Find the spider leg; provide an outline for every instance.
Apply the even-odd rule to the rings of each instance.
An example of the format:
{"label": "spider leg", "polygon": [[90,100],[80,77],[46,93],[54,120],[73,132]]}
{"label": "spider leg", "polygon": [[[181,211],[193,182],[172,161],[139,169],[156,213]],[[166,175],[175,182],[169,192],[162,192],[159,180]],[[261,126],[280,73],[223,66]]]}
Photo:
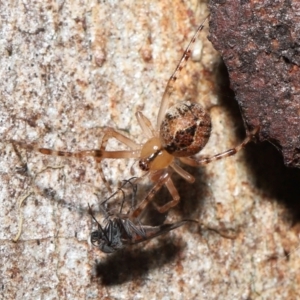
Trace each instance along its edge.
{"label": "spider leg", "polygon": [[171,178],[167,178],[169,179],[165,182],[165,184],[169,191],[173,199],[167,203],[161,206],[159,206],[154,203],[153,204],[158,211],[160,213],[164,213],[170,209],[171,208],[177,205],[180,199],[180,197],[176,188]]}
{"label": "spider leg", "polygon": [[150,121],[141,111],[137,111],[135,115],[136,115],[137,120],[142,130],[148,138],[155,136],[155,130],[154,130]]}
{"label": "spider leg", "polygon": [[204,23],[205,23],[209,16],[207,16],[197,29],[191,40],[188,45],[183,54],[177,66],[168,81],[163,95],[162,98],[157,120],[157,129],[158,131],[161,123],[169,106],[169,101],[170,97],[173,92],[174,88],[174,84],[181,70],[186,66],[187,62],[191,55],[191,48],[195,41],[198,35],[204,27]]}
{"label": "spider leg", "polygon": [[170,178],[170,176],[168,172],[164,173],[159,177],[159,178],[157,182],[148,193],[146,196],[139,204],[130,214],[130,218],[135,219],[139,217],[146,207],[151,201],[155,195],[159,190]]}
{"label": "spider leg", "polygon": [[111,187],[104,174],[101,162],[99,162],[96,158],[97,163],[98,161],[97,168],[99,173],[102,181],[109,192],[110,193],[112,193],[112,191]]}
{"label": "spider leg", "polygon": [[[29,144],[22,142],[11,140],[11,143],[29,151],[39,152],[45,155],[68,157],[82,158],[88,156],[93,156],[98,162],[105,158],[138,158],[140,151],[138,150],[128,150],[114,151],[110,151],[102,150],[103,147],[101,147],[101,150],[97,149],[77,151],[75,152],[67,151],[63,151],[46,148],[42,148],[33,143]],[[114,137],[128,146],[130,146],[127,143],[123,142],[123,140],[113,136]],[[136,145],[135,143],[126,137],[130,141]],[[125,137],[125,136],[120,134],[121,136]]]}
{"label": "spider leg", "polygon": [[[96,161],[100,163],[99,164],[98,167],[101,178],[108,189],[109,192],[113,192],[112,191],[104,175],[101,163],[102,159],[107,158],[112,158],[116,159],[123,158],[139,158],[140,156],[140,145],[136,143],[129,138],[113,129],[114,128],[107,127],[105,131],[105,133],[103,137],[99,153],[100,155],[97,157],[95,157]],[[111,151],[105,151],[108,141],[110,138],[114,138],[127,146],[132,149],[139,149],[137,150],[131,150]]]}
{"label": "spider leg", "polygon": [[214,155],[210,157],[197,158],[185,157],[180,157],[179,159],[184,163],[194,167],[204,165],[214,161],[219,160],[223,158],[235,155],[238,152],[242,149],[254,138],[257,133],[260,127],[256,127],[256,128],[249,133],[248,133],[246,137],[242,143],[235,147],[220,153]]}
{"label": "spider leg", "polygon": [[170,165],[175,172],[177,173],[188,182],[191,183],[193,183],[195,180],[195,178],[189,173],[182,168],[178,165],[176,163],[172,162]]}
{"label": "spider leg", "polygon": [[[100,149],[84,150],[75,152],[55,150],[47,148],[42,148],[37,145],[33,143],[29,144],[12,140],[10,141],[13,145],[17,145],[27,150],[39,152],[45,155],[59,156],[66,157],[74,157],[80,159],[87,156],[91,156],[95,158],[96,161],[100,163],[102,159],[107,158],[111,159],[128,158],[139,158],[140,154],[139,145],[124,135],[118,132],[111,128],[106,128],[106,129],[101,145]],[[131,150],[111,151],[106,151],[105,148],[107,143],[110,138],[115,138],[120,142],[131,148]],[[103,170],[101,164],[98,164],[98,168],[100,176],[103,181],[109,192],[112,192],[111,188],[104,175]],[[132,150],[137,149],[139,150]]]}
{"label": "spider leg", "polygon": [[105,151],[105,149],[107,145],[107,143],[110,138],[114,138],[120,142],[128,146],[129,148],[134,149],[139,149],[140,145],[136,143],[126,136],[120,133],[114,129],[110,127],[107,127],[105,130],[104,136],[103,136],[100,150]]}
{"label": "spider leg", "polygon": [[162,174],[159,178],[157,182],[154,186],[149,192],[146,196],[137,207],[130,215],[130,217],[134,219],[139,218],[141,214],[144,210],[146,207],[151,201],[155,195],[164,184],[165,184],[171,195],[173,200],[170,201],[166,204],[162,206],[159,206],[154,203],[155,208],[157,209],[159,213],[163,213],[175,206],[176,206],[180,199],[180,197],[176,188],[170,176],[169,172],[167,172]]}

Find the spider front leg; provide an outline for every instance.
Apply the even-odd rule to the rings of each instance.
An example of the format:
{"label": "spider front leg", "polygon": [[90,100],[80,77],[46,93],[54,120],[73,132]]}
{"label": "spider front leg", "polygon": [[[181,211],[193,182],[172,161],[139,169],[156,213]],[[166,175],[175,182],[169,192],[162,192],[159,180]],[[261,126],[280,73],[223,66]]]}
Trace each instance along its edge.
{"label": "spider front leg", "polygon": [[[146,207],[152,200],[155,195],[160,189],[164,184],[165,184],[171,195],[173,200],[162,206],[159,206],[154,203],[155,208],[161,213],[165,212],[178,203],[180,199],[180,197],[176,188],[174,185],[169,173],[170,172],[165,172],[162,174],[160,174],[156,184],[154,186],[148,193],[146,196],[140,203],[134,211],[130,214],[131,218],[135,219],[139,218]],[[153,181],[154,179],[155,175],[152,179]]]}
{"label": "spider front leg", "polygon": [[156,129],[159,130],[161,124],[165,116],[166,111],[169,107],[170,97],[173,92],[174,88],[174,85],[179,75],[181,70],[186,66],[187,62],[191,56],[192,51],[191,50],[192,47],[195,42],[197,37],[204,27],[204,23],[205,23],[209,16],[209,14],[199,26],[193,36],[187,47],[184,52],[178,64],[173,73],[169,79],[167,84],[162,98],[160,107],[157,119]]}
{"label": "spider front leg", "polygon": [[210,157],[197,158],[189,157],[180,157],[179,159],[184,163],[195,167],[207,164],[214,161],[234,155],[242,149],[251,141],[252,141],[259,130],[259,127],[257,127],[249,133],[247,135],[243,142],[239,145],[235,147],[220,153],[214,155]]}
{"label": "spider front leg", "polygon": [[177,205],[180,200],[180,197],[176,188],[171,178],[169,178],[165,183],[165,184],[171,195],[173,200],[169,201],[169,202],[161,206],[156,205],[158,204],[153,203],[154,207],[156,208],[159,213],[164,213],[173,207]]}
{"label": "spider front leg", "polygon": [[[73,157],[81,159],[85,157],[90,156],[94,157],[97,162],[100,163],[102,159],[106,158],[110,159],[133,158],[139,158],[140,154],[140,145],[136,143],[124,135],[118,132],[111,128],[107,127],[104,134],[101,144],[100,149],[85,150],[73,152],[69,151],[63,151],[46,148],[42,148],[34,144],[29,144],[22,142],[12,140],[10,141],[13,145],[17,145],[26,150],[39,152],[45,155],[59,156],[64,157]],[[119,142],[128,146],[132,150],[110,151],[105,150],[107,143],[110,138],[114,138],[119,141]],[[98,164],[98,168],[100,176],[108,190],[111,192],[111,189],[105,177],[102,169],[101,164]]]}
{"label": "spider front leg", "polygon": [[[134,149],[139,149],[140,145],[136,143],[132,140],[126,136],[120,133],[114,129],[108,126],[105,130],[104,136],[103,136],[100,149],[101,154],[100,159],[105,158],[138,158],[138,156],[136,156],[136,151],[132,151]],[[121,143],[127,146],[132,150],[112,151],[106,151],[106,147],[109,139],[112,139],[110,138],[114,138],[117,140]]]}
{"label": "spider front leg", "polygon": [[[113,129],[114,128],[107,127],[105,131],[105,133],[102,139],[101,146],[99,151],[98,156],[95,156],[96,161],[99,163],[98,166],[99,171],[101,178],[103,181],[109,192],[112,192],[110,187],[106,179],[101,165],[101,161],[105,158],[115,159],[128,158],[139,158],[140,154],[140,149],[139,151],[140,146],[129,138]],[[108,151],[105,149],[110,138],[113,138],[117,140],[121,143],[127,146],[133,150]]]}

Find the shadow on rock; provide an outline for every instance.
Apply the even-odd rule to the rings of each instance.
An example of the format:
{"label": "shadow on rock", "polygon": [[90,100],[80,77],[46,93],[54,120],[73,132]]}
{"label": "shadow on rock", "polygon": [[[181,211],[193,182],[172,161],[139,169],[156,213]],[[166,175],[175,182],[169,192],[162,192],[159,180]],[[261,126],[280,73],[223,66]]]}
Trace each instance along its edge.
{"label": "shadow on rock", "polygon": [[101,279],[101,283],[108,286],[117,285],[130,281],[139,280],[147,275],[149,271],[156,268],[160,268],[164,265],[174,261],[179,252],[182,251],[183,245],[174,245],[169,239],[165,240],[160,239],[160,246],[150,249],[145,250],[140,247],[124,249],[106,257],[103,261],[96,264],[95,268],[97,277]]}

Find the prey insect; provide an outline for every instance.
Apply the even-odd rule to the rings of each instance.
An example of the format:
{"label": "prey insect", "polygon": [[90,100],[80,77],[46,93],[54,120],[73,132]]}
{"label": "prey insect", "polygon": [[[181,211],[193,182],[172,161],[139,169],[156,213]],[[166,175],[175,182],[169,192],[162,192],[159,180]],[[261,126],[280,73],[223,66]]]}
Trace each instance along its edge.
{"label": "prey insect", "polygon": [[[137,186],[131,182],[132,178],[128,180],[125,180],[122,186],[108,198],[101,202],[100,206],[105,216],[105,225],[101,225],[97,220],[94,215],[90,207],[90,213],[99,228],[91,233],[91,243],[105,253],[112,253],[129,245],[133,245],[139,243],[149,240],[166,233],[183,225],[189,222],[198,222],[195,220],[183,220],[175,223],[165,224],[158,226],[153,226],[142,224],[139,218],[135,218],[134,216],[137,210],[140,211],[140,208],[136,209],[134,207],[136,198]],[[115,214],[108,213],[105,207],[106,203],[111,199],[116,196],[119,191],[121,191],[123,195],[119,212]],[[128,184],[130,184],[132,190],[131,209],[125,215],[122,211],[126,196],[123,188]]]}
{"label": "prey insect", "polygon": [[[176,172],[183,178],[190,183],[194,182],[195,178],[178,164],[179,161],[185,164],[196,167],[205,165],[209,163],[229,156],[233,156],[243,148],[247,143],[251,141],[258,131],[258,126],[248,133],[246,137],[242,143],[235,147],[217,154],[206,157],[195,157],[204,147],[207,143],[211,133],[211,119],[209,114],[200,104],[190,101],[182,101],[170,107],[170,100],[175,88],[175,83],[178,79],[180,72],[187,64],[192,52],[192,46],[205,25],[204,24],[208,17],[203,21],[199,26],[184,52],[175,70],[168,81],[164,92],[162,98],[157,118],[156,127],[152,126],[150,120],[140,111],[136,111],[136,118],[144,134],[146,141],[140,144],[136,142],[112,128],[106,128],[100,148],[101,149],[87,150],[75,152],[63,151],[59,151],[27,145],[23,143],[17,142],[19,145],[32,150],[36,150],[46,155],[71,156],[79,158],[92,155],[99,164],[100,175],[110,191],[110,188],[107,183],[101,167],[101,161],[104,159],[113,159],[134,158],[138,160],[138,165],[141,170],[145,172],[143,176],[148,176],[153,183],[154,181],[155,190],[159,190],[164,184],[172,196],[172,200],[157,208],[162,214],[179,203],[180,197],[171,177],[172,173]],[[127,146],[129,150],[110,151],[106,150],[108,141],[113,138]]]}

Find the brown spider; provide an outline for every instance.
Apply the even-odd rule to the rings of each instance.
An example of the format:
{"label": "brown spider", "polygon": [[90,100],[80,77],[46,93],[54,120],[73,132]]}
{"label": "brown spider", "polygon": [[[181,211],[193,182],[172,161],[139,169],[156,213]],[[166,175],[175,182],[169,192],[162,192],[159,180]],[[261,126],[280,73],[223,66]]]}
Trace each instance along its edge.
{"label": "brown spider", "polygon": [[[210,115],[199,104],[188,101],[181,102],[173,106],[169,107],[170,97],[174,89],[174,84],[177,79],[178,75],[185,65],[191,54],[191,46],[195,41],[197,36],[204,27],[204,23],[208,18],[207,16],[197,30],[188,45],[168,82],[164,92],[158,114],[156,126],[154,129],[148,118],[140,111],[136,111],[136,118],[147,140],[144,144],[139,144],[112,128],[106,128],[100,149],[75,152],[61,151],[57,151],[45,148],[41,148],[26,146],[26,148],[34,149],[44,154],[49,155],[81,157],[92,156],[99,162],[107,158],[111,159],[134,158],[138,160],[138,164],[141,170],[145,171],[152,181],[156,182],[155,191],[165,184],[173,199],[161,207],[157,207],[158,211],[162,213],[168,210],[179,202],[180,197],[171,177],[173,170],[187,181],[191,183],[195,181],[194,177],[178,165],[176,161],[178,160],[191,166],[201,166],[222,158],[234,155],[246,145],[258,131],[258,127],[249,133],[241,144],[233,148],[209,157],[203,157],[195,158],[194,155],[200,152],[206,144],[210,136],[211,130],[211,122]],[[107,141],[113,137],[130,148],[130,150],[112,151],[106,151]],[[152,197],[143,200],[141,207],[145,207]],[[100,174],[106,184],[106,181],[100,165]],[[23,142],[18,144],[24,147]]]}
{"label": "brown spider", "polygon": [[[98,228],[91,233],[91,243],[105,253],[112,253],[129,245],[132,245],[146,241],[166,233],[183,225],[189,222],[193,222],[197,223],[199,221],[187,219],[172,223],[168,223],[157,226],[144,225],[140,221],[141,212],[143,211],[145,207],[142,210],[139,206],[135,208],[137,186],[130,181],[135,179],[134,177],[128,180],[124,180],[124,182],[117,192],[115,192],[106,199],[100,203],[100,207],[105,216],[105,226],[101,225],[94,216],[90,206],[90,213],[92,217],[97,224]],[[123,197],[119,213],[114,214],[107,211],[105,207],[106,203],[120,191],[123,193]],[[123,189],[128,182],[131,186],[132,190],[132,201],[130,210],[127,214],[122,213],[123,206],[126,198],[125,193]],[[157,191],[151,191],[146,198],[151,197]],[[136,217],[136,216],[138,211],[140,216]]]}

